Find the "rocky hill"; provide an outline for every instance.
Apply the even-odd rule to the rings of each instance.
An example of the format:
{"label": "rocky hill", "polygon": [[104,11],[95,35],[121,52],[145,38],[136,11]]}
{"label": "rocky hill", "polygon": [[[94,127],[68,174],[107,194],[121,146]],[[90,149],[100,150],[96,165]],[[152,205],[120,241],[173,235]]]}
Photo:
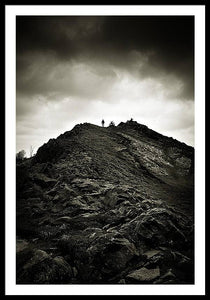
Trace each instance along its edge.
{"label": "rocky hill", "polygon": [[194,219],[194,148],[162,135],[134,121],[128,121],[117,126],[101,127],[86,123],[75,126],[72,130],[60,135],[57,139],[51,139],[39,149],[34,157],[17,163],[17,212],[16,225],[17,231],[17,283],[52,284],[78,284],[82,283],[101,284],[167,284],[194,283]]}

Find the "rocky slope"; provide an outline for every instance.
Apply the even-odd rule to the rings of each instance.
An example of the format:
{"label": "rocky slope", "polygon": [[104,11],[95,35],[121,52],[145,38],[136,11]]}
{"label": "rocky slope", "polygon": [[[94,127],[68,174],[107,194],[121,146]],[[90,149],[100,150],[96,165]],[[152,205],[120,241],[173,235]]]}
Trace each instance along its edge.
{"label": "rocky slope", "polygon": [[52,139],[39,148],[35,157],[17,163],[17,283],[54,284],[104,283],[109,284],[166,284],[193,283],[194,277],[193,251],[194,245],[193,237],[194,159],[194,149],[171,138],[165,137],[134,121],[130,121],[105,128],[86,123],[75,126],[72,130],[64,133],[56,139]]}

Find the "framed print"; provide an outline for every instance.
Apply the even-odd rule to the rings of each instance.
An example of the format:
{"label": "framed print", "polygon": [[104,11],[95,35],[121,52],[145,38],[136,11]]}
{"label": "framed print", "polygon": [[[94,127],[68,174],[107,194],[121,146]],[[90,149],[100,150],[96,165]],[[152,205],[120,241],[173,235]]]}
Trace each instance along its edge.
{"label": "framed print", "polygon": [[201,5],[99,5],[17,6],[6,6],[6,293],[12,295],[190,295],[204,294],[205,238],[204,151],[205,137],[205,6]]}

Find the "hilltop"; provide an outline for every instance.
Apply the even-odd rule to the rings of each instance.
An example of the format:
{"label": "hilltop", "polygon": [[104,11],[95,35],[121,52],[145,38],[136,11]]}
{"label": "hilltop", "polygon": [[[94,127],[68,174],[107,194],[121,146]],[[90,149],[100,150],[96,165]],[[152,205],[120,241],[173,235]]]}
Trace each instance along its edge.
{"label": "hilltop", "polygon": [[124,284],[135,283],[193,283],[193,246],[194,182],[194,148],[171,138],[162,135],[134,121],[129,121],[116,126],[102,127],[87,123],[76,125],[73,129],[62,134],[56,139],[51,139],[39,149],[34,157],[17,164],[17,283],[104,283],[109,284],[120,283]]}

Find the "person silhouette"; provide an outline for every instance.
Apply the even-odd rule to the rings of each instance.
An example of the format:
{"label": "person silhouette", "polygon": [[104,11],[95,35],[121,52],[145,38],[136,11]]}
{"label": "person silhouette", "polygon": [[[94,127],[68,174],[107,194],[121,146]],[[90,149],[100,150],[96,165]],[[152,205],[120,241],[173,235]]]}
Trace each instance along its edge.
{"label": "person silhouette", "polygon": [[102,127],[104,127],[104,124],[105,122],[103,118],[101,122],[102,123]]}

